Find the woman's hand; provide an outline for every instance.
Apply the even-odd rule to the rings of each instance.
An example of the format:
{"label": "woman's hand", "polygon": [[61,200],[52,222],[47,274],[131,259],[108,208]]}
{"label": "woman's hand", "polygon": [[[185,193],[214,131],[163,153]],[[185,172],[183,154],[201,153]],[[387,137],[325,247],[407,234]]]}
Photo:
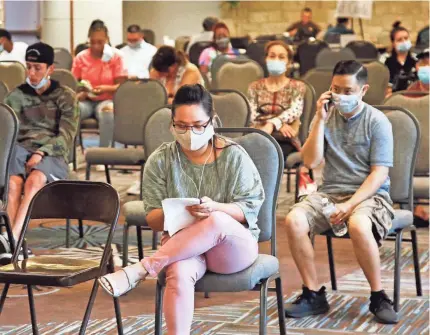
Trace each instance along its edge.
{"label": "woman's hand", "polygon": [[291,138],[295,137],[295,132],[293,128],[289,125],[286,123],[284,123],[280,129],[279,130],[279,131],[283,136],[287,138]]}
{"label": "woman's hand", "polygon": [[88,92],[84,91],[80,92],[77,95],[78,102],[79,101],[83,101],[87,99],[88,99]]}
{"label": "woman's hand", "polygon": [[95,87],[92,92],[93,93],[98,95],[99,94],[110,92],[114,91],[113,90],[113,86],[109,85],[100,85],[96,87]]}
{"label": "woman's hand", "polygon": [[208,218],[211,214],[213,212],[217,210],[217,207],[218,203],[207,197],[203,197],[202,199],[201,197],[201,204],[197,205],[189,206],[186,208],[190,213],[190,214],[198,219],[204,219]]}

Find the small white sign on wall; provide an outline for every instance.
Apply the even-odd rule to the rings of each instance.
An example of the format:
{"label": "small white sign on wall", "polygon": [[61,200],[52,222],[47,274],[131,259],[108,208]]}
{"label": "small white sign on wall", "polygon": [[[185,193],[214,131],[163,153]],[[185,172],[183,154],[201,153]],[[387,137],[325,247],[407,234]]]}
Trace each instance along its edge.
{"label": "small white sign on wall", "polygon": [[370,19],[372,18],[373,0],[361,0],[357,1],[337,0],[336,17],[348,17],[353,18]]}

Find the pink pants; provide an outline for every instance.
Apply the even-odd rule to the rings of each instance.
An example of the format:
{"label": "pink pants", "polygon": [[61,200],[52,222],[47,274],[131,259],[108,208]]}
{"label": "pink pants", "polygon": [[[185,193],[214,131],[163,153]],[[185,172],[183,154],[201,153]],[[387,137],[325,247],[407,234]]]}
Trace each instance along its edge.
{"label": "pink pants", "polygon": [[190,334],[194,308],[194,285],[209,270],[216,273],[229,274],[241,271],[252,265],[258,255],[258,243],[248,229],[225,213],[215,212],[207,219],[201,220],[177,233],[172,237],[165,235],[160,248],[153,256],[144,258],[142,263],[151,276],[155,277],[162,269],[166,267],[166,285],[163,302],[165,318],[169,335],[186,335]]}

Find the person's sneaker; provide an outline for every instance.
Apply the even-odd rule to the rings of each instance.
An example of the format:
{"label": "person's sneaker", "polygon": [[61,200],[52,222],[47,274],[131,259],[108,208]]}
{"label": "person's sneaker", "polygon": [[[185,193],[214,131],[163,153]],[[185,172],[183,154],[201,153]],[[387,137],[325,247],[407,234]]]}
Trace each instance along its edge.
{"label": "person's sneaker", "polygon": [[399,319],[398,318],[398,314],[394,311],[393,302],[389,299],[384,290],[377,292],[372,292],[370,299],[370,303],[369,308],[370,312],[374,314],[378,322],[385,324],[394,324],[398,323]]}
{"label": "person's sneaker", "polygon": [[11,251],[9,242],[7,236],[0,234],[0,254],[6,253],[10,253],[10,251]]}
{"label": "person's sneaker", "polygon": [[322,314],[328,312],[330,308],[329,304],[327,300],[324,286],[317,292],[309,290],[307,287],[303,286],[303,290],[302,295],[298,296],[294,302],[285,304],[285,313],[287,317],[298,318],[314,315]]}

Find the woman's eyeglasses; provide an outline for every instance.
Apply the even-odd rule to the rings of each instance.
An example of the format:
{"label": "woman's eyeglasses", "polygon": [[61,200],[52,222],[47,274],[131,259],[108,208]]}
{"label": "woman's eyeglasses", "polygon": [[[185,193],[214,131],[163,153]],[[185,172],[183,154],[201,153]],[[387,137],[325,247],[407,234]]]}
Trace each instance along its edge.
{"label": "woman's eyeglasses", "polygon": [[178,134],[184,134],[189,129],[191,129],[194,134],[198,135],[202,135],[205,131],[207,127],[208,127],[212,120],[212,118],[210,118],[206,123],[202,125],[190,126],[181,125],[175,124],[173,120],[172,119],[172,124]]}

